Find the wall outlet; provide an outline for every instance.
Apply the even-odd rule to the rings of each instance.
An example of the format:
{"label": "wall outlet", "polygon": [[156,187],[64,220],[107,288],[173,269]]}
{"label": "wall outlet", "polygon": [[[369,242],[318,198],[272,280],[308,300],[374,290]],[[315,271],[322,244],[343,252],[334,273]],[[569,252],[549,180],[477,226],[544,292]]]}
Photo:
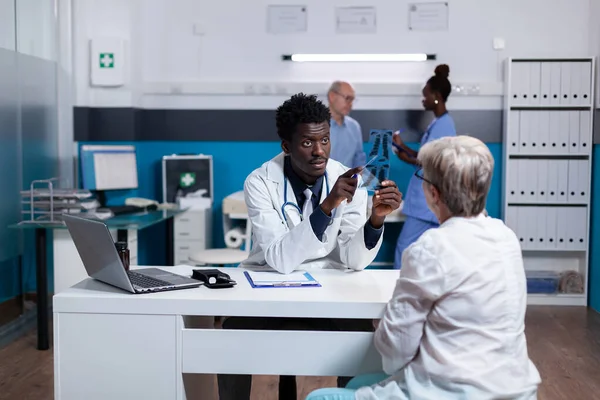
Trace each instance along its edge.
{"label": "wall outlet", "polygon": [[494,50],[504,50],[505,48],[505,40],[502,38],[494,38],[493,41],[493,46]]}

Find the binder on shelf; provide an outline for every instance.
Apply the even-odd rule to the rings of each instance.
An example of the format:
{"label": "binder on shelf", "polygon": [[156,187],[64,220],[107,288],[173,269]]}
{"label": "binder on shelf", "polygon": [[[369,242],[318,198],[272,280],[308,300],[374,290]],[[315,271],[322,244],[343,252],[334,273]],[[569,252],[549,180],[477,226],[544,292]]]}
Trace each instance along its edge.
{"label": "binder on shelf", "polygon": [[560,82],[561,91],[560,96],[561,94],[560,101],[560,105],[571,105],[571,70],[572,62],[562,62],[560,66],[561,71]]}
{"label": "binder on shelf", "polygon": [[551,75],[553,63],[547,62],[542,62],[540,69],[541,69],[540,74],[540,105],[546,106],[551,104],[552,85],[551,84],[552,75]]}
{"label": "binder on shelf", "polygon": [[561,132],[560,119],[560,115],[557,111],[549,112],[549,143],[548,154],[555,154],[560,153],[560,140]]}
{"label": "binder on shelf", "polygon": [[519,145],[520,119],[520,111],[512,110],[510,112],[510,117],[508,123],[509,148],[508,149],[510,154],[517,154],[519,151]]}
{"label": "binder on shelf", "polygon": [[549,172],[549,164],[553,161],[549,160],[538,160],[537,163],[538,167],[537,186],[537,203],[547,203],[549,197],[548,190],[549,182],[548,184]]}
{"label": "binder on shelf", "polygon": [[589,187],[590,177],[590,160],[579,160],[578,171],[578,183],[577,187],[578,193],[578,202],[582,204],[587,204],[590,199]]}
{"label": "binder on shelf", "polygon": [[568,146],[570,133],[570,124],[569,111],[555,111],[559,116],[559,129],[560,133],[557,153],[561,154],[565,154],[569,152]]}
{"label": "binder on shelf", "polygon": [[580,160],[568,160],[568,184],[567,202],[573,204],[579,202],[579,192],[578,188],[579,184],[579,175],[578,177]]}
{"label": "binder on shelf", "polygon": [[551,249],[556,248],[557,226],[557,215],[558,207],[548,207],[546,210],[546,218],[547,222],[546,225],[547,235],[547,239],[546,248]]}
{"label": "binder on shelf", "polygon": [[550,130],[550,111],[539,111],[539,116],[537,133],[538,147],[538,153],[543,154],[548,154],[550,150],[549,148]]}
{"label": "binder on shelf", "polygon": [[513,101],[514,105],[521,106],[528,104],[527,99],[527,92],[529,91],[529,87],[528,78],[529,72],[527,64],[523,62],[516,62],[512,64],[512,72],[513,78],[512,82],[513,94]]}
{"label": "binder on shelf", "polygon": [[579,142],[580,132],[580,111],[568,111],[569,119],[569,153],[574,154],[579,154],[580,152]]}
{"label": "binder on shelf", "polygon": [[568,160],[556,160],[558,172],[558,178],[557,183],[558,187],[557,194],[557,203],[566,203],[568,199],[567,195],[568,191],[568,177],[569,179],[568,170]]}
{"label": "binder on shelf", "polygon": [[592,129],[591,128],[591,111],[579,111],[579,148],[581,153],[586,153],[591,146]]}
{"label": "binder on shelf", "polygon": [[561,83],[561,62],[550,62],[551,74],[551,79],[550,90],[551,92],[550,105],[560,105]]}
{"label": "binder on shelf", "polygon": [[567,208],[557,208],[557,243],[556,248],[565,250],[568,249],[568,236],[569,232],[568,230],[569,222],[568,217],[569,217]]}
{"label": "binder on shelf", "polygon": [[526,170],[527,182],[525,190],[526,190],[526,203],[538,203],[538,170],[539,162],[536,160],[526,160]]}
{"label": "binder on shelf", "polygon": [[580,63],[579,81],[580,83],[580,100],[579,104],[583,106],[591,106],[591,95],[590,91],[591,87],[592,71],[592,63],[588,61]]}
{"label": "binder on shelf", "polygon": [[587,207],[574,207],[569,209],[571,221],[579,221],[576,223],[570,223],[571,237],[569,238],[569,242],[573,250],[582,251],[586,250],[587,246],[586,240],[587,224]]}
{"label": "binder on shelf", "polygon": [[528,139],[530,144],[527,154],[536,154],[540,152],[539,134],[540,122],[540,115],[539,111],[527,111],[526,113],[528,120]]}
{"label": "binder on shelf", "polygon": [[541,76],[541,62],[528,62],[529,72],[529,88],[528,105],[540,105]]}
{"label": "binder on shelf", "polygon": [[519,164],[521,160],[517,159],[509,159],[507,168],[508,168],[506,179],[507,197],[507,201],[510,203],[514,203],[519,202],[520,199],[518,183],[520,169],[519,168]]}
{"label": "binder on shelf", "polygon": [[528,181],[527,170],[528,160],[524,159],[515,160],[518,167],[518,171],[519,171],[517,179],[518,188],[517,197],[517,201],[521,203],[526,202],[527,196],[527,187]]}
{"label": "binder on shelf", "polygon": [[319,287],[321,286],[319,282],[315,280],[309,272],[295,272],[285,275],[277,272],[263,271],[258,272],[252,271],[244,271],[244,274],[250,284],[253,288],[286,288],[309,287]]}
{"label": "binder on shelf", "polygon": [[519,139],[520,139],[518,152],[522,154],[525,154],[529,152],[530,144],[529,118],[529,113],[525,111],[520,111],[519,128]]}
{"label": "binder on shelf", "polygon": [[559,166],[559,162],[556,160],[547,160],[547,175],[546,184],[547,182],[546,191],[546,201],[550,203],[558,203],[558,178],[559,174],[558,172]]}
{"label": "binder on shelf", "polygon": [[547,227],[547,207],[539,207],[534,209],[532,214],[535,220],[536,235],[536,239],[535,248],[543,250],[548,248],[548,243],[547,236],[548,232]]}

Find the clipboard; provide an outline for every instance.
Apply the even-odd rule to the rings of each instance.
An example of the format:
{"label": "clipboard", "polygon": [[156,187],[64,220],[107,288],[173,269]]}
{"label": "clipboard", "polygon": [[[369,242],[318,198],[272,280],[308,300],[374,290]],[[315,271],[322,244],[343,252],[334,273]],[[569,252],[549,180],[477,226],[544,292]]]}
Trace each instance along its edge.
{"label": "clipboard", "polygon": [[284,280],[280,281],[273,280],[263,281],[253,280],[253,279],[248,271],[243,272],[252,288],[289,288],[312,287],[321,287],[320,283],[314,279],[310,273],[306,272],[302,275],[307,279],[304,281],[288,281]]}

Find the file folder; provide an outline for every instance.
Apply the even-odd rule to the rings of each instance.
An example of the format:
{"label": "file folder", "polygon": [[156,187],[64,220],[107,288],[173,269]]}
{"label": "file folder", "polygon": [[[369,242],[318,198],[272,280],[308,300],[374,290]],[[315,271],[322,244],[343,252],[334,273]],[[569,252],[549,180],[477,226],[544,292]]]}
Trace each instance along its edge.
{"label": "file folder", "polygon": [[568,187],[567,202],[573,204],[579,202],[579,170],[579,166],[580,160],[568,160]]}
{"label": "file folder", "polygon": [[509,142],[510,142],[509,151],[510,154],[517,154],[519,151],[519,146],[520,134],[519,136],[520,128],[520,111],[511,110],[510,113],[508,132]]}
{"label": "file folder", "polygon": [[540,104],[543,106],[551,104],[551,92],[552,94],[551,87],[551,81],[552,75],[551,75],[553,63],[547,62],[542,62],[541,65],[540,93]]}
{"label": "file folder", "polygon": [[517,202],[526,202],[528,197],[527,191],[528,179],[528,168],[529,160],[523,159],[518,160],[514,160],[516,165],[518,169],[517,178],[518,189],[517,190]]}
{"label": "file folder", "polygon": [[582,204],[588,203],[589,197],[589,185],[590,187],[589,176],[590,171],[589,168],[589,160],[578,160],[578,178],[577,191],[578,202]]}
{"label": "file folder", "polygon": [[571,104],[571,62],[562,62],[560,67],[561,71],[560,80],[560,86],[561,90],[560,95],[561,95],[560,100],[560,105],[567,105]]}
{"label": "file folder", "polygon": [[588,148],[591,146],[591,139],[592,135],[591,124],[591,115],[590,111],[579,111],[579,148],[581,153],[586,153]]}
{"label": "file folder", "polygon": [[546,249],[552,249],[556,248],[557,223],[557,213],[558,207],[548,207],[546,211],[547,222],[546,227],[547,232],[546,234],[547,238]]}
{"label": "file folder", "polygon": [[560,105],[561,83],[561,63],[557,62],[550,62],[551,74],[551,79],[550,90],[551,94],[550,105]]}
{"label": "file folder", "polygon": [[557,201],[560,203],[566,203],[568,198],[567,196],[568,190],[569,175],[568,172],[569,167],[568,160],[557,160],[558,168],[558,178],[557,182],[558,186],[557,197]]}
{"label": "file folder", "polygon": [[569,111],[569,153],[576,154],[580,153],[579,141],[580,133],[580,128],[579,124],[580,122],[580,111]]}
{"label": "file folder", "polygon": [[540,152],[541,147],[540,146],[539,139],[540,133],[539,135],[540,123],[539,124],[540,117],[540,113],[537,111],[527,111],[528,125],[528,139],[530,143],[529,150],[526,152],[529,154],[536,154]]}
{"label": "file folder", "polygon": [[546,201],[550,203],[557,203],[558,199],[558,185],[559,175],[558,171],[559,167],[559,161],[553,160],[548,160],[546,173],[547,177],[547,185],[546,190],[547,192]]}
{"label": "file folder", "polygon": [[526,111],[520,111],[519,128],[519,137],[520,141],[519,148],[519,154],[528,154],[530,151],[530,146],[529,139],[530,141],[529,119],[530,113]]}
{"label": "file folder", "polygon": [[[572,222],[569,226],[570,231],[569,244],[569,248],[573,250],[582,251],[586,249],[587,245],[586,241],[587,223],[587,207],[570,207],[569,212],[570,221]],[[578,221],[574,224],[573,221]]]}
{"label": "file folder", "polygon": [[560,154],[565,154],[569,153],[568,142],[569,144],[570,128],[570,124],[569,111],[556,111],[559,115],[559,128],[560,132],[559,143],[559,150],[556,151]]}
{"label": "file folder", "polygon": [[508,193],[507,198],[509,203],[514,203],[519,201],[520,197],[518,190],[519,168],[519,160],[514,160],[508,159],[507,188]]}
{"label": "file folder", "polygon": [[244,274],[250,284],[253,288],[285,288],[308,287],[321,287],[320,283],[314,279],[309,272],[295,272],[285,275],[277,272],[263,271],[258,272],[250,271],[244,271]]}
{"label": "file folder", "polygon": [[529,65],[529,102],[528,100],[529,105],[540,105],[541,76],[541,62],[530,62]]}
{"label": "file folder", "polygon": [[533,215],[536,220],[536,238],[537,242],[535,245],[536,249],[544,250],[548,247],[547,232],[547,208],[545,207],[534,208],[534,211]]}
{"label": "file folder", "polygon": [[549,197],[548,190],[549,182],[548,184],[549,172],[549,166],[550,160],[537,160],[538,167],[537,188],[537,199],[538,203],[547,203]]}
{"label": "file folder", "polygon": [[580,105],[585,106],[591,106],[591,93],[592,63],[588,61],[580,63],[580,70],[579,80],[580,84],[580,95],[581,93],[580,101]]}
{"label": "file folder", "polygon": [[536,130],[537,134],[537,140],[539,148],[538,149],[538,153],[545,154],[549,154],[551,151],[549,147],[550,135],[550,111],[539,111],[538,129]]}
{"label": "file folder", "polygon": [[569,217],[568,213],[569,209],[568,207],[558,207],[557,210],[557,242],[556,249],[568,249],[568,243],[567,238],[569,234]]}
{"label": "file folder", "polygon": [[561,133],[560,118],[560,114],[557,110],[549,113],[549,145],[548,154],[555,154],[560,153],[560,139]]}

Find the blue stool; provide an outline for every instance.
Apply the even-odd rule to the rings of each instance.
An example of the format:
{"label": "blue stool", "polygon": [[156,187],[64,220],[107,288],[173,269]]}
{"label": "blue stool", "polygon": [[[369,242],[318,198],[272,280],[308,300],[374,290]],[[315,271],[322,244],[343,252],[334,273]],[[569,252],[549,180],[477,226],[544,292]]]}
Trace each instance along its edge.
{"label": "blue stool", "polygon": [[389,375],[382,373],[374,373],[372,374],[366,374],[355,377],[349,381],[345,388],[326,388],[318,389],[310,393],[306,398],[306,400],[354,400],[356,390],[362,387],[376,384],[390,377]]}

